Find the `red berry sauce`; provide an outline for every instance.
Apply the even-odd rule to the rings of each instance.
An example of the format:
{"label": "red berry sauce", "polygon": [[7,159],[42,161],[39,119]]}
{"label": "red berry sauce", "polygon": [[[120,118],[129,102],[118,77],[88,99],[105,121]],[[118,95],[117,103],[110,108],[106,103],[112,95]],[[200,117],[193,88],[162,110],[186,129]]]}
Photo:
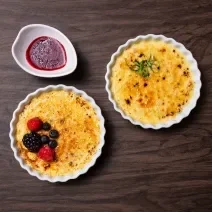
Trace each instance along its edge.
{"label": "red berry sauce", "polygon": [[43,36],[34,40],[29,46],[26,52],[26,58],[29,64],[35,68],[41,70],[50,71],[57,70],[65,66],[66,64],[66,53],[64,48],[62,44],[57,40],[53,38],[45,36]]}

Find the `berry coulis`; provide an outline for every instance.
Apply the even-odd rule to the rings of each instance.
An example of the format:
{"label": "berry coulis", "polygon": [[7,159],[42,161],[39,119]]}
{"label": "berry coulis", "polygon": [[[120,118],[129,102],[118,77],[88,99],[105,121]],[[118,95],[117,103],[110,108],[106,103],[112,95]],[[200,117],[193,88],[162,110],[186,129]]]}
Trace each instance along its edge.
{"label": "berry coulis", "polygon": [[39,70],[52,71],[60,69],[66,65],[66,53],[64,48],[62,44],[57,40],[53,38],[45,36],[43,36],[35,39],[29,46],[26,52],[26,58],[29,64],[33,67]]}

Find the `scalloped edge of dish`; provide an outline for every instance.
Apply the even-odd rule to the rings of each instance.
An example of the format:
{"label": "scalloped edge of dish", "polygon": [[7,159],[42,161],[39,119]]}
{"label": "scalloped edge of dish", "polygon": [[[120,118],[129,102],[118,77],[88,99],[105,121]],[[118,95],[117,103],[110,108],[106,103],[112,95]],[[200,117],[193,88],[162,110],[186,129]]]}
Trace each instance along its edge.
{"label": "scalloped edge of dish", "polygon": [[[106,132],[104,125],[105,124],[105,120],[103,116],[102,115],[100,107],[96,104],[94,99],[86,94],[84,91],[76,89],[75,87],[71,86],[59,85],[55,86],[53,85],[49,85],[49,86],[42,88],[37,89],[36,91],[31,93],[27,95],[27,97],[19,103],[17,108],[13,113],[13,115],[12,119],[10,123],[10,131],[9,135],[11,142],[11,147],[14,153],[15,159],[19,162],[21,167],[27,171],[31,176],[34,176],[41,180],[45,180],[51,182],[65,182],[72,179],[75,179],[81,175],[86,173],[89,169],[91,167],[96,163],[97,158],[101,155],[102,151],[102,147],[104,146],[105,141],[104,137]],[[16,145],[15,132],[16,134],[16,125],[18,121],[19,115],[24,109],[25,106],[30,103],[31,100],[39,95],[44,92],[52,91],[53,90],[58,90],[73,91],[77,94],[81,95],[88,101],[89,101],[94,109],[95,110],[100,122],[100,139],[99,144],[97,150],[95,154],[90,162],[86,164],[84,168],[77,171],[72,174],[68,174],[63,176],[56,176],[54,177],[42,174],[28,166],[22,158],[19,153],[19,151]]]}
{"label": "scalloped edge of dish", "polygon": [[[107,65],[107,71],[105,76],[106,84],[105,88],[108,94],[108,97],[110,101],[111,101],[113,105],[115,110],[120,113],[123,118],[130,121],[133,125],[138,125],[145,129],[149,129],[149,128],[157,130],[158,129],[171,127],[174,124],[181,122],[183,118],[187,117],[195,106],[200,96],[200,91],[202,84],[200,79],[201,75],[200,71],[198,68],[197,62],[190,51],[186,49],[184,45],[176,41],[172,38],[168,38],[163,35],[159,35],[149,34],[144,36],[140,35],[133,39],[129,39],[126,43],[120,46],[119,47],[117,51],[113,54],[112,55],[110,61]],[[113,98],[110,88],[111,84],[110,81],[110,77],[112,72],[112,68],[118,56],[122,54],[124,50],[128,49],[131,45],[137,42],[139,42],[143,40],[149,40],[151,39],[163,41],[166,43],[170,43],[182,53],[186,58],[190,64],[191,70],[193,74],[193,78],[195,86],[194,87],[194,93],[192,97],[187,104],[180,113],[175,116],[172,120],[168,120],[167,122],[154,124],[147,124],[137,121],[133,119],[129,116],[124,113],[118,106],[116,102]]]}

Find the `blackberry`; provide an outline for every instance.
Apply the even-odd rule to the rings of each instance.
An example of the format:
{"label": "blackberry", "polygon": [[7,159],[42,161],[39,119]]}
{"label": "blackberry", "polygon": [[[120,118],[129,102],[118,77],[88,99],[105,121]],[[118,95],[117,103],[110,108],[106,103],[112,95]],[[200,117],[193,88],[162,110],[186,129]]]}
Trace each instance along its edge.
{"label": "blackberry", "polygon": [[47,131],[51,129],[51,125],[47,122],[43,123],[43,127],[42,125],[43,130]]}
{"label": "blackberry", "polygon": [[51,138],[58,138],[59,136],[59,132],[56,130],[50,130],[49,135]]}
{"label": "blackberry", "polygon": [[38,133],[34,132],[32,132],[28,134],[25,134],[22,140],[25,147],[31,152],[38,152],[42,145],[41,138],[41,137]]}

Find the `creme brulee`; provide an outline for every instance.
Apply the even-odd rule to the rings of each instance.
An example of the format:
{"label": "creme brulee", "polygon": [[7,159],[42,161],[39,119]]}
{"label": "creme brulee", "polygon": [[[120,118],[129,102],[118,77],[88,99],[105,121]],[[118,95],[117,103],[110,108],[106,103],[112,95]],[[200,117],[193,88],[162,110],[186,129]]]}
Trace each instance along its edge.
{"label": "creme brulee", "polygon": [[162,123],[174,118],[176,115],[182,111],[184,106],[188,103],[192,96],[194,85],[193,76],[188,62],[183,54],[171,44],[160,41],[149,40],[147,41],[142,41],[134,44],[123,52],[116,60],[114,66],[112,67],[111,82],[111,89],[114,100],[117,102],[119,108],[127,115],[133,119],[142,123],[153,124]]}
{"label": "creme brulee", "polygon": [[[41,94],[30,102],[19,116],[19,118],[16,129],[16,141],[20,154],[23,159],[31,168],[36,170],[40,173],[52,176],[61,176],[72,173],[85,167],[86,164],[90,162],[98,147],[100,139],[100,122],[91,104],[81,96],[69,91],[59,90],[61,91],[50,91]],[[35,116],[38,117],[42,120],[49,122],[53,128],[58,130],[60,134],[59,138],[57,139],[58,145],[55,150],[56,157],[54,161],[48,162],[42,160],[34,153],[27,150],[22,141],[23,135],[29,132],[26,124],[27,120]],[[47,132],[41,129],[40,134],[47,134]]]}

